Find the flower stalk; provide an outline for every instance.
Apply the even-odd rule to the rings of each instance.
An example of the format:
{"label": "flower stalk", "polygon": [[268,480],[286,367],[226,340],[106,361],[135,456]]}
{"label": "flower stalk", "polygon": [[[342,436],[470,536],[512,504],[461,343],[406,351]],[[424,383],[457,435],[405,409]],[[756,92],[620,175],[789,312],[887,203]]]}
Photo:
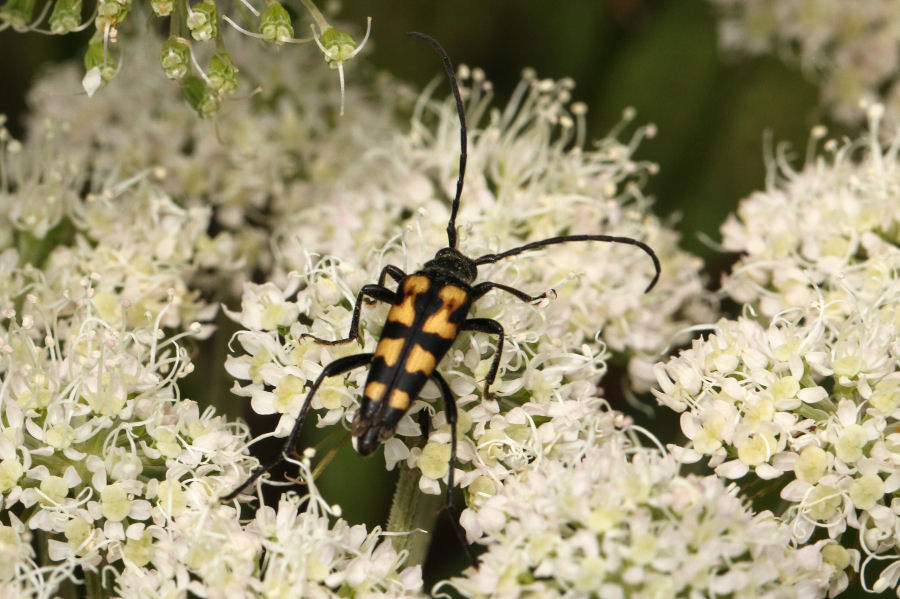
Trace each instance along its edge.
{"label": "flower stalk", "polygon": [[[398,554],[407,554],[407,566],[423,566],[427,556],[444,499],[441,495],[423,494],[419,487],[420,471],[401,464],[398,468],[398,478],[386,527],[387,532],[398,533],[390,539]],[[455,518],[455,513],[449,516]]]}

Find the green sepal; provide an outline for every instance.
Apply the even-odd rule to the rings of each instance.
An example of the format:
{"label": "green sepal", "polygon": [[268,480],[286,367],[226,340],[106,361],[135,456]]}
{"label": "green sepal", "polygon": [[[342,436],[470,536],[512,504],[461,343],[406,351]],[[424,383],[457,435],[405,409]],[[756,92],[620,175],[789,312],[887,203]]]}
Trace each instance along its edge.
{"label": "green sepal", "polygon": [[123,21],[130,11],[131,5],[130,0],[99,0],[97,5],[95,23],[96,27],[98,31],[103,31],[110,27],[114,27]]}

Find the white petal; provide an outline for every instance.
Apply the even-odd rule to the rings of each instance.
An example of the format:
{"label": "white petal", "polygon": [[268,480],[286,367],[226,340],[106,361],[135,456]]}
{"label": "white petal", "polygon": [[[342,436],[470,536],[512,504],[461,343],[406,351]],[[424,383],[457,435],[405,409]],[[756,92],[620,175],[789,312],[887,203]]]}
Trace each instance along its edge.
{"label": "white petal", "polygon": [[821,386],[801,389],[798,393],[798,398],[805,403],[816,403],[828,397],[827,391]]}
{"label": "white petal", "polygon": [[101,87],[103,82],[102,79],[100,67],[94,67],[86,72],[82,80],[82,86],[89,98],[92,97],[97,90]]}
{"label": "white petal", "polygon": [[743,477],[749,470],[748,466],[739,460],[735,459],[721,464],[715,469],[716,473],[724,478],[733,480]]}

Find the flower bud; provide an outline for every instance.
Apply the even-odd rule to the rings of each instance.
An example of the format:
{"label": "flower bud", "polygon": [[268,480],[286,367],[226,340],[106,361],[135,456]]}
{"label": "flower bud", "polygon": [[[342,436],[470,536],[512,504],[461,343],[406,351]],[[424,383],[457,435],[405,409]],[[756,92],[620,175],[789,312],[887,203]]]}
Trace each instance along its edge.
{"label": "flower bud", "polygon": [[228,53],[218,53],[211,58],[208,74],[208,86],[214,92],[221,95],[225,95],[233,93],[237,86],[237,69],[233,64]]}
{"label": "flower bud", "polygon": [[347,60],[352,57],[357,45],[350,35],[331,27],[323,31],[319,39],[327,64],[333,68],[336,68],[338,64]]}
{"label": "flower bud", "polygon": [[170,36],[163,44],[160,56],[160,63],[165,74],[171,79],[182,79],[189,69],[190,53],[188,40],[175,36]]}
{"label": "flower bud", "polygon": [[165,16],[169,16],[172,12],[174,8],[174,0],[151,0],[151,7],[155,14],[160,17]]}
{"label": "flower bud", "polygon": [[82,4],[81,0],[57,0],[55,4],[49,20],[50,29],[53,34],[63,34],[71,32],[81,25],[82,17]]}
{"label": "flower bud", "polygon": [[99,0],[96,11],[97,15],[95,20],[95,24],[98,31],[102,31],[114,27],[123,21],[129,12],[131,7],[130,0]]}
{"label": "flower bud", "polygon": [[184,96],[187,101],[202,118],[207,118],[218,112],[219,106],[219,100],[217,95],[207,87],[206,83],[200,78],[195,75],[188,74],[183,80],[185,85],[183,90]]}
{"label": "flower bud", "polygon": [[32,16],[35,0],[8,0],[0,9],[0,24],[7,23],[17,31],[23,32],[27,30],[31,23]]}
{"label": "flower bud", "polygon": [[204,0],[188,10],[187,24],[194,39],[200,41],[205,41],[214,38],[217,33],[217,12],[215,3],[210,0]]}
{"label": "flower bud", "polygon": [[293,38],[294,32],[289,15],[285,8],[278,2],[270,2],[261,16],[259,28],[259,32],[265,41],[282,44]]}

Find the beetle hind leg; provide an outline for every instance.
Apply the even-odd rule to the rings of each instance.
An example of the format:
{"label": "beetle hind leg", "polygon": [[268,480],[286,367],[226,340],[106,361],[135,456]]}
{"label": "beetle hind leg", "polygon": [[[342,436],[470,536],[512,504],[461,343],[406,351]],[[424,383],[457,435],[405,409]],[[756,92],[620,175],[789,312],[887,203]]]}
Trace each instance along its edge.
{"label": "beetle hind leg", "polygon": [[[441,509],[446,509],[450,515],[455,533],[471,564],[475,565],[475,559],[472,553],[459,520],[459,515],[453,504],[454,478],[457,454],[457,435],[458,415],[456,403],[451,389],[446,381],[436,370],[431,376],[439,386],[444,402],[447,422],[450,428],[451,436],[451,451],[449,463],[447,482],[447,492],[444,504]],[[419,425],[422,426],[422,420]]]}

